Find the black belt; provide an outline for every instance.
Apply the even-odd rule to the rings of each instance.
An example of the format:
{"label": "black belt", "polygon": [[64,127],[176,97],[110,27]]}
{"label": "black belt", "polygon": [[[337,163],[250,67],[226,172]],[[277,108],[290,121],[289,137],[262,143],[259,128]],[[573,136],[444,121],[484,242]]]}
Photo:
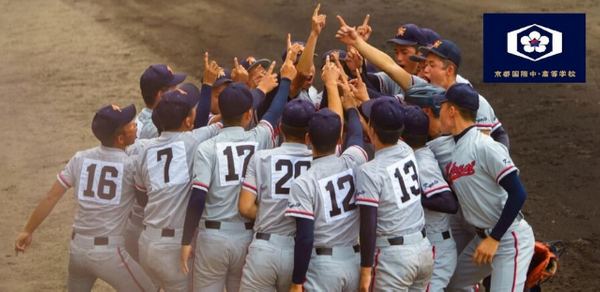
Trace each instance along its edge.
{"label": "black belt", "polygon": [[483,239],[487,238],[489,236],[486,233],[486,229],[477,228],[477,227],[475,228],[477,236]]}
{"label": "black belt", "polygon": [[[403,245],[404,243],[404,237],[402,236],[398,237],[392,238],[388,238],[388,243],[389,241],[390,245]],[[424,239],[425,235],[426,237],[426,230],[422,228],[421,233]],[[444,239],[446,239],[445,236]],[[448,235],[449,237],[449,232]]]}
{"label": "black belt", "polygon": [[[94,245],[102,246],[110,244],[109,243],[109,238],[107,237],[94,237]],[[73,230],[72,235],[72,240],[73,240],[75,236],[75,232]]]}
{"label": "black belt", "polygon": [[[205,222],[205,227],[208,229],[220,229],[221,227],[221,222],[217,221],[207,220]],[[243,223],[245,225],[245,229],[248,230],[252,230],[254,226],[254,222],[247,222]]]}
{"label": "black belt", "polygon": [[[162,229],[161,232],[161,236],[164,237],[175,237],[175,230],[173,229]],[[146,228],[146,226],[144,226],[144,231]]]}
{"label": "black belt", "polygon": [[449,231],[445,231],[441,233],[443,238],[443,240],[445,240],[451,238],[450,231],[448,230]]}
{"label": "black belt", "polygon": [[[320,248],[315,248],[316,254],[319,255],[333,255],[333,248],[319,247]],[[356,245],[354,246],[353,247],[355,253],[356,253],[360,251],[360,245]]]}
{"label": "black belt", "polygon": [[256,237],[257,239],[269,241],[271,236],[271,234],[267,233],[256,233]]}

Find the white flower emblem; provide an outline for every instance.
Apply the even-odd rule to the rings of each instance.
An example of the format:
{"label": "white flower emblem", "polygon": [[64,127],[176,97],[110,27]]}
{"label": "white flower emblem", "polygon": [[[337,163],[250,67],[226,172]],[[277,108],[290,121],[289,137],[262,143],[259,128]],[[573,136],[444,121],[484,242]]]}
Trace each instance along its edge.
{"label": "white flower emblem", "polygon": [[521,37],[520,41],[523,46],[524,51],[528,53],[535,51],[539,53],[542,53],[546,51],[546,46],[549,42],[549,38],[547,36],[543,36],[537,31],[533,31],[527,36]]}

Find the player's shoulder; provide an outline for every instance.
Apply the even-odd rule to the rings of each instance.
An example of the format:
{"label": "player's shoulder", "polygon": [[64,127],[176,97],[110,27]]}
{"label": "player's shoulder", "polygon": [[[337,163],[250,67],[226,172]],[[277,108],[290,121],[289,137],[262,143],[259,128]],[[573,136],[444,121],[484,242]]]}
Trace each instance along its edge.
{"label": "player's shoulder", "polygon": [[475,142],[473,144],[475,149],[483,151],[490,149],[494,149],[500,151],[504,151],[508,152],[508,147],[507,149],[505,145],[494,140],[491,136],[481,133],[481,131],[477,131],[476,135],[474,138]]}
{"label": "player's shoulder", "polygon": [[433,152],[430,148],[426,147],[422,147],[414,152],[415,157],[418,163],[419,162],[420,163],[422,161],[426,163],[433,162],[431,161],[436,162],[435,156]]}

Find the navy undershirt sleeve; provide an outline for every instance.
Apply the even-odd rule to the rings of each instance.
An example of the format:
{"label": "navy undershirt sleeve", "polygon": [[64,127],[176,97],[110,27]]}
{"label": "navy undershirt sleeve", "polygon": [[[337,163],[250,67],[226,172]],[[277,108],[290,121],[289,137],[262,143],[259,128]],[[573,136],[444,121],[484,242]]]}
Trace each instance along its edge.
{"label": "navy undershirt sleeve", "polygon": [[[265,94],[265,98],[259,104],[257,108],[256,112],[258,119],[256,120],[261,120],[264,115],[269,108],[279,88],[279,85],[269,92]],[[277,80],[278,84],[281,84],[281,77],[279,72],[277,75]]]}
{"label": "navy undershirt sleeve", "polygon": [[377,208],[372,206],[360,205],[360,233],[361,255],[361,267],[372,267],[373,263],[376,239],[377,210]]}
{"label": "navy undershirt sleeve", "polygon": [[314,240],[314,221],[310,219],[296,217],[296,232],[294,252],[294,264],[292,278],[292,282],[295,284],[303,284],[310,261]]}
{"label": "navy undershirt sleeve", "polygon": [[148,200],[147,193],[141,191],[136,188],[135,191],[136,200],[141,207],[145,207],[147,204]]}
{"label": "navy undershirt sleeve", "polygon": [[433,211],[451,214],[456,214],[458,211],[458,202],[454,194],[450,191],[446,191],[433,195],[428,198],[424,195],[421,196],[421,200],[422,206],[428,209]]}
{"label": "navy undershirt sleeve", "polygon": [[358,110],[355,108],[349,108],[347,112],[348,116],[347,126],[348,128],[348,133],[347,147],[355,146],[364,147],[363,138],[363,131],[361,122],[360,122]]}
{"label": "navy undershirt sleeve", "polygon": [[197,227],[198,227],[204,208],[207,194],[206,191],[194,188],[192,188],[192,193],[189,200],[184,223],[184,228],[182,240],[182,245],[190,245],[191,243]]}
{"label": "navy undershirt sleeve", "polygon": [[491,237],[499,241],[519,214],[526,199],[526,192],[518,176],[517,171],[513,171],[500,180],[499,184],[508,192],[508,198],[505,204],[500,217],[496,225],[493,229],[490,234]]}
{"label": "navy undershirt sleeve", "polygon": [[291,80],[287,78],[282,78],[279,85],[279,88],[269,108],[262,118],[261,120],[265,120],[269,122],[273,127],[276,127],[282,115],[288,96],[291,84]]}
{"label": "navy undershirt sleeve", "polygon": [[510,145],[508,133],[506,131],[501,125],[500,127],[493,131],[490,135],[494,140],[506,146],[508,150],[509,148],[510,150]]}
{"label": "navy undershirt sleeve", "polygon": [[207,125],[209,117],[211,105],[212,98],[211,97],[212,90],[212,86],[204,84],[202,84],[200,95],[200,99],[196,109],[196,117],[194,123],[194,129],[199,128]]}

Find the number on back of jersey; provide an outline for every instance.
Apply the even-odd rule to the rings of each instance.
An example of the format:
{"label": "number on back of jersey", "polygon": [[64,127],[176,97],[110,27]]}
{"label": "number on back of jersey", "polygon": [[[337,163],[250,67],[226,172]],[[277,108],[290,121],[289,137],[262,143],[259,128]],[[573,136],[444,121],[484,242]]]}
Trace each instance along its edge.
{"label": "number on back of jersey", "polygon": [[312,161],[312,157],[303,157],[283,155],[273,155],[271,159],[271,196],[275,199],[289,199],[290,189],[295,179],[302,173],[306,172],[310,166]]}
{"label": "number on back of jersey", "polygon": [[325,178],[318,181],[320,192],[323,202],[326,222],[336,221],[352,215],[358,212],[356,204],[355,205],[356,200],[354,180],[354,174],[352,169],[348,169],[348,170]]}
{"label": "number on back of jersey", "polygon": [[185,145],[183,141],[177,141],[162,147],[150,148],[147,153],[147,164],[151,185],[154,190],[158,190],[173,185],[185,184],[189,182],[190,178],[186,154]]}
{"label": "number on back of jersey", "polygon": [[84,159],[83,165],[81,170],[79,187],[77,196],[79,200],[90,201],[106,205],[117,205],[120,203],[122,191],[123,171],[123,164],[119,163],[109,162],[91,159]]}
{"label": "number on back of jersey", "polygon": [[392,184],[394,192],[398,199],[399,208],[402,209],[416,202],[420,202],[420,198],[418,197],[421,193],[421,187],[419,181],[417,165],[414,155],[410,155],[410,156],[398,162],[387,167],[388,174]]}
{"label": "number on back of jersey", "polygon": [[238,185],[242,180],[244,178],[249,160],[254,153],[258,145],[258,142],[230,142],[226,143],[222,142],[223,143],[217,143],[218,168],[220,181],[220,186]]}

